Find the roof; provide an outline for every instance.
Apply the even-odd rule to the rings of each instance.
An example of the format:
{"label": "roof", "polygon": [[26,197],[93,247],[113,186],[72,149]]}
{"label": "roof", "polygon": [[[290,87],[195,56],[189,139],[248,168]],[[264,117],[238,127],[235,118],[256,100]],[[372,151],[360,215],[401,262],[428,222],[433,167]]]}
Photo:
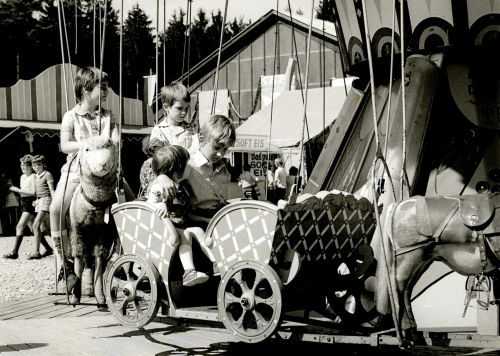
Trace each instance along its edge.
{"label": "roof", "polygon": [[[51,137],[59,134],[60,130],[60,122],[45,122],[25,120],[0,120],[0,128],[12,128],[21,127],[30,130],[35,130],[41,136],[47,135]],[[139,127],[134,126],[130,126],[122,125],[122,133],[126,134],[147,135],[151,134],[152,127],[139,126]]]}
{"label": "roof", "polygon": [[[234,56],[264,33],[268,29],[276,24],[277,21],[291,26],[296,30],[308,33],[310,20],[298,15],[289,16],[283,13],[271,9],[258,20],[251,24],[236,36],[224,43],[221,49],[221,66],[228,61],[230,61]],[[183,82],[189,74],[191,84],[194,83],[208,73],[215,70],[217,65],[218,49],[217,49],[193,67],[178,80]],[[313,19],[312,36],[329,43],[338,44],[335,28],[333,23],[316,19]]]}
{"label": "roof", "polygon": [[[269,136],[272,108],[272,125],[270,139],[271,144],[281,147],[288,147],[297,145],[302,140],[302,135],[304,108],[301,91],[300,90],[284,91],[279,97],[274,100],[273,105],[267,105],[258,112],[250,117],[241,125],[236,130],[237,135],[260,135]],[[337,118],[346,97],[346,92],[343,86],[335,86],[337,87],[316,88],[308,90],[307,115],[308,134],[304,129],[304,142],[317,135]],[[323,89],[326,100],[323,110]]]}

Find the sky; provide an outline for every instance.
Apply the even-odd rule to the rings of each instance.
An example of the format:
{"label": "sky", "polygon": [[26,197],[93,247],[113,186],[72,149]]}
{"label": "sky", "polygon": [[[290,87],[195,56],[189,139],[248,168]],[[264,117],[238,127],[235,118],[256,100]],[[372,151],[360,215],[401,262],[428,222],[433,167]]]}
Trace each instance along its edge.
{"label": "sky", "polygon": [[[228,0],[227,21],[231,21],[236,17],[238,20],[241,16],[246,23],[249,19],[253,23],[270,10],[275,10],[278,4],[279,11],[288,14],[286,8],[289,1],[294,15],[297,10],[302,10],[303,16],[309,17],[311,13],[311,8],[314,1],[314,8],[318,7],[320,0],[240,0]],[[156,29],[156,17],[158,11],[159,13],[159,28],[163,31],[164,13],[166,13],[167,22],[171,18],[174,11],[178,12],[181,7],[185,13],[186,11],[187,0],[123,0],[123,6],[124,18],[126,18],[128,13],[137,2],[141,9],[147,14],[152,21],[152,26]],[[209,16],[212,11],[215,12],[219,9],[224,13],[225,0],[192,0],[191,4],[193,21],[199,8],[202,8]],[[114,0],[113,5],[117,10],[121,10],[121,0]],[[159,5],[159,10],[157,10],[157,2]],[[164,2],[166,8],[164,9]]]}

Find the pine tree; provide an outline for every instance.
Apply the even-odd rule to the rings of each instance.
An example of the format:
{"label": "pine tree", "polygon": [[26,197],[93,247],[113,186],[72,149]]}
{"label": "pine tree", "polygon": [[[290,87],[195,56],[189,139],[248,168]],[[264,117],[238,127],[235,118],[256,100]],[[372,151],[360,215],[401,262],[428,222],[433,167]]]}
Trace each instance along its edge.
{"label": "pine tree", "polygon": [[124,96],[143,99],[142,82],[143,84],[143,76],[148,75],[150,70],[154,68],[155,58],[153,39],[153,30],[151,26],[152,22],[137,3],[128,14],[124,22],[123,45],[123,90]]}

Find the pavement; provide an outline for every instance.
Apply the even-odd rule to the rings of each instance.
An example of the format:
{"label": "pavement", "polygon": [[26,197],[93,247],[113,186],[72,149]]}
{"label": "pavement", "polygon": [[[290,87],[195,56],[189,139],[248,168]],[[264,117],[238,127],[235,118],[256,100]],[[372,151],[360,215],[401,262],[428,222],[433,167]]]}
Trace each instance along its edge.
{"label": "pavement", "polygon": [[500,355],[500,351],[489,349],[472,349],[441,347],[415,347],[409,350],[402,350],[396,347],[374,347],[363,345],[333,345],[282,339],[275,337],[256,344],[248,344],[238,341],[225,329],[216,325],[191,325],[180,322],[170,325],[161,320],[151,322],[143,328],[132,328],[119,325],[111,314],[100,316],[64,318],[17,320],[0,320],[0,355],[65,355],[220,355],[348,355]]}

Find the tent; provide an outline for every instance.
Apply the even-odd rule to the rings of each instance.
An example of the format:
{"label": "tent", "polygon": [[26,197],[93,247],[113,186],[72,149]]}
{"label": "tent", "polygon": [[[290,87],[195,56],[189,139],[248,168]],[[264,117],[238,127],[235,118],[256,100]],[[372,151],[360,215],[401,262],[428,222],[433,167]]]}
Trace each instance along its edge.
{"label": "tent", "polygon": [[[237,136],[250,135],[254,135],[269,136],[269,131],[271,123],[271,106],[272,108],[272,127],[270,137],[271,144],[280,147],[287,147],[296,146],[300,141],[302,137],[304,103],[302,99],[302,93],[300,90],[284,91],[280,96],[275,99],[273,105],[267,105],[250,117],[241,125],[236,130]],[[305,129],[304,134],[304,140],[306,141],[318,134],[335,120],[338,115],[346,97],[346,91],[343,86],[333,86],[335,87],[316,88],[308,90],[307,116],[307,123],[309,134]],[[325,104],[323,107],[323,95],[325,98]],[[347,92],[351,86],[348,84]]]}

